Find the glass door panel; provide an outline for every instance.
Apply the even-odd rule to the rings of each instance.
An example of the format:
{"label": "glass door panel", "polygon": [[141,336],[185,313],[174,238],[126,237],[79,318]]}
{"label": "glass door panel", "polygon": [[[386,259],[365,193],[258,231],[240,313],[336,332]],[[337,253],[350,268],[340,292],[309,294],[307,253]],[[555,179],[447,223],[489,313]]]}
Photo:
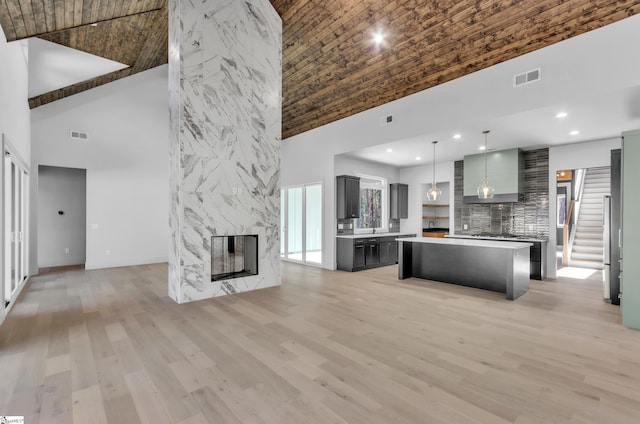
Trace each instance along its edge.
{"label": "glass door panel", "polygon": [[287,189],[287,223],[286,227],[287,237],[287,258],[300,261],[303,261],[303,227],[302,223],[303,217],[303,190],[301,186]]}
{"label": "glass door panel", "polygon": [[322,184],[310,184],[303,186],[285,188],[281,190],[281,258],[283,259],[306,263],[322,264]]}
{"label": "glass door panel", "polygon": [[306,241],[305,246],[305,261],[318,264],[322,263],[322,184],[311,185],[305,186],[305,237]]}
{"label": "glass door panel", "polygon": [[4,187],[4,253],[4,274],[3,279],[4,291],[3,295],[5,303],[11,298],[12,288],[14,276],[14,254],[13,215],[13,169],[13,165],[10,157],[5,156],[4,163],[4,173],[3,177]]}
{"label": "glass door panel", "polygon": [[21,241],[22,233],[22,197],[21,172],[15,165],[12,167],[14,182],[13,198],[14,204],[14,246],[15,250],[14,257],[15,261],[13,269],[12,292],[17,288],[21,280],[22,270],[22,245]]}
{"label": "glass door panel", "polygon": [[3,185],[4,183],[4,253],[3,298],[5,306],[10,301],[16,290],[28,274],[27,245],[26,235],[27,219],[27,202],[28,174],[13,160],[12,155],[5,151]]}
{"label": "glass door panel", "polygon": [[281,196],[280,219],[280,256],[281,258],[285,257],[286,251],[286,190],[281,189]]}

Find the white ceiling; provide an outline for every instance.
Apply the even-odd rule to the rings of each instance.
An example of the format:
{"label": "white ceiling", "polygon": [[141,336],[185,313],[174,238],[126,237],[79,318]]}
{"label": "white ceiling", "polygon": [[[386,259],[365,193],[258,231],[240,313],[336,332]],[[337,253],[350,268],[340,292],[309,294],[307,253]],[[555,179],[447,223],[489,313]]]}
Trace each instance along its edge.
{"label": "white ceiling", "polygon": [[37,38],[29,38],[28,43],[29,83],[28,96],[32,97],[97,77],[127,67],[127,65]]}
{"label": "white ceiling", "polygon": [[[560,43],[439,86],[433,95],[452,103],[458,102],[456,124],[448,128],[438,125],[435,131],[407,139],[396,140],[343,154],[349,157],[403,167],[431,164],[433,158],[431,141],[438,140],[436,162],[446,162],[462,159],[464,155],[478,153],[483,141],[482,131],[489,128],[489,149],[496,150],[518,147],[528,150],[550,146],[619,137],[622,131],[640,128],[640,55],[636,52],[640,42],[640,14],[620,22]],[[546,104],[545,108],[522,108],[514,113],[504,112],[504,105],[496,107],[493,96],[487,94],[486,80],[503,86],[495,86],[496,100],[521,95],[530,96],[532,105]],[[542,80],[517,88],[512,87],[513,75],[533,68],[523,69],[521,64],[527,61],[526,56],[530,56],[532,62],[542,69]],[[475,116],[465,116],[464,110],[473,110],[465,104],[477,102],[472,85],[484,80],[485,88],[477,87],[478,92],[484,91],[482,100],[488,104],[487,110],[503,110],[500,114],[488,115],[479,119]],[[585,69],[582,60],[586,55],[599,58],[598,65]],[[562,111],[568,114],[564,119],[556,118],[556,114]],[[579,135],[568,135],[572,130],[579,130]],[[452,139],[455,133],[462,134],[459,140]],[[528,101],[519,98],[517,102],[520,106]]]}

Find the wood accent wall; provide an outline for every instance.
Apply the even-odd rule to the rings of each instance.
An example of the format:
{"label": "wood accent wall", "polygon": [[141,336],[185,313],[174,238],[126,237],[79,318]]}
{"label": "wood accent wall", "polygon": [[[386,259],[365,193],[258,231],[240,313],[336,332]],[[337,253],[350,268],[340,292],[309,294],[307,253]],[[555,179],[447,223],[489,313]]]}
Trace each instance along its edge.
{"label": "wood accent wall", "polygon": [[[484,0],[440,0],[436,1],[402,0],[375,1],[371,0],[270,0],[283,19],[283,139],[420,91],[617,21],[640,12],[640,3],[636,0],[522,0],[506,1]],[[381,27],[387,35],[384,47],[376,48],[372,42],[372,33]]]}

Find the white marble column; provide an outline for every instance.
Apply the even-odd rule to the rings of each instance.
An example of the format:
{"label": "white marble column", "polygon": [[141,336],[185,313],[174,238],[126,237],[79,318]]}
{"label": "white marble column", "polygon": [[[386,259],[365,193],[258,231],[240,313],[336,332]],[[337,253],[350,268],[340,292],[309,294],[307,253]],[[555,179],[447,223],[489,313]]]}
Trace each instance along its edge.
{"label": "white marble column", "polygon": [[[268,0],[200,0],[169,0],[170,186],[171,198],[170,219],[171,241],[169,257],[169,296],[179,303],[273,286],[280,284],[279,236],[280,212],[281,67],[282,22]],[[243,235],[258,234],[259,275],[211,282],[211,236],[216,235]]]}

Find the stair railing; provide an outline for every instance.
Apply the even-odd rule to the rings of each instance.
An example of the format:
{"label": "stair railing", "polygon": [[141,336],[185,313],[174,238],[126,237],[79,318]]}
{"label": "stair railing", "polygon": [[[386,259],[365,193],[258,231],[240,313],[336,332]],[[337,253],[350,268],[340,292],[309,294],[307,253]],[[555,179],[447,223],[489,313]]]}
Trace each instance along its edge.
{"label": "stair railing", "polygon": [[[568,207],[565,222],[563,225],[563,261],[562,259],[563,266],[568,266],[570,257],[570,244],[570,236],[571,230],[574,226],[569,224],[573,223],[572,215],[575,203],[575,200],[571,200]],[[575,236],[575,230],[574,233]]]}

